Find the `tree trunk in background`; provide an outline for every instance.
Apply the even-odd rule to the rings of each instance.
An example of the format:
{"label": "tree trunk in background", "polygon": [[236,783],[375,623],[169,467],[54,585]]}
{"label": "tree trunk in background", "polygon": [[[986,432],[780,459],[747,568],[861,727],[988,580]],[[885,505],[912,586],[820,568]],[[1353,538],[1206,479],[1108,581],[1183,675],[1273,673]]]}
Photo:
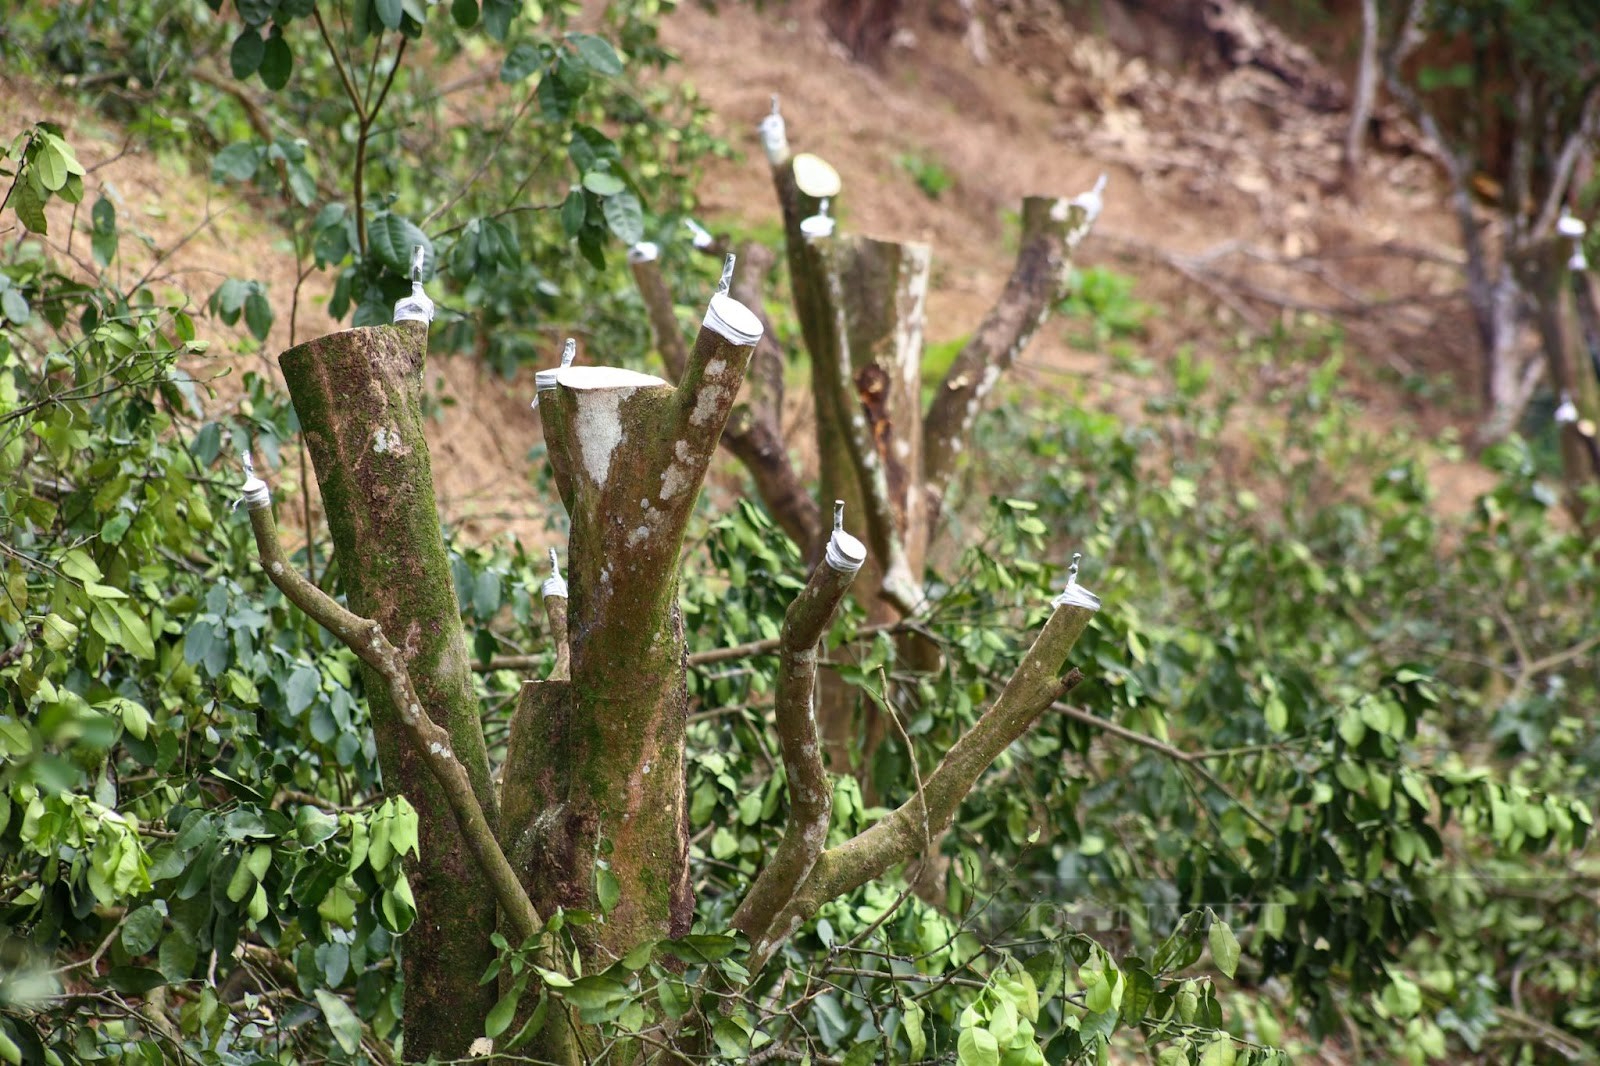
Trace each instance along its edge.
{"label": "tree trunk in background", "polygon": [[830,31],[847,49],[856,61],[876,65],[880,63],[896,28],[896,21],[902,7],[902,0],[825,0],[823,7],[823,18]]}
{"label": "tree trunk in background", "polygon": [[1531,302],[1549,378],[1559,400],[1570,400],[1576,408],[1577,418],[1558,425],[1559,442],[1568,509],[1584,527],[1593,533],[1587,510],[1580,496],[1581,490],[1600,481],[1600,459],[1593,427],[1600,410],[1600,387],[1589,365],[1572,301],[1571,271],[1567,264],[1569,249],[1567,240],[1554,238],[1536,244],[1528,253],[1524,268],[1527,294]]}
{"label": "tree trunk in background", "polygon": [[[426,323],[344,330],[290,349],[279,360],[314,464],[343,584],[352,611],[377,621],[403,656],[427,715],[448,731],[455,752],[492,827],[496,809],[474,685],[451,572],[440,529],[422,417],[422,374],[427,342]],[[461,839],[452,810],[418,750],[408,741],[385,682],[362,666],[386,792],[404,795],[418,813],[419,852],[405,867],[418,909],[413,933],[403,938],[405,1051],[410,1060],[461,1058],[482,1031],[482,1020],[497,995],[479,981],[496,952],[489,940],[496,923],[496,905],[480,867]]]}
{"label": "tree trunk in background", "polygon": [[[931,251],[926,244],[903,244],[862,237],[839,238],[840,279],[845,293],[845,328],[855,393],[843,405],[819,402],[832,391],[818,385],[817,436],[821,465],[821,500],[844,500],[848,514],[868,515],[866,494],[847,448],[845,419],[865,417],[875,459],[884,475],[893,525],[908,569],[919,581],[924,570],[928,540],[923,483],[921,416],[921,363]],[[859,698],[859,691],[831,671],[823,676],[818,710],[819,728],[831,765],[836,772],[850,773],[852,760],[868,758],[884,737],[887,725],[876,702]],[[874,543],[854,588],[870,623],[896,622],[904,613],[881,596],[889,550],[884,543]],[[926,640],[898,641],[902,653],[914,652],[924,664],[928,657]]]}

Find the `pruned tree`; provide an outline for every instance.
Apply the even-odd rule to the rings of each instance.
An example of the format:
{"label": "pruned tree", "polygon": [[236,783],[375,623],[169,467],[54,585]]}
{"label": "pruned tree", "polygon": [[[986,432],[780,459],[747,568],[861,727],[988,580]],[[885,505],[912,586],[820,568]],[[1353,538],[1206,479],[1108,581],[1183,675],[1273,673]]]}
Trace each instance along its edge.
{"label": "pruned tree", "polygon": [[[1425,134],[1444,171],[1465,257],[1466,293],[1479,340],[1479,379],[1484,418],[1477,437],[1481,443],[1495,442],[1514,430],[1540,387],[1548,384],[1579,416],[1561,423],[1568,484],[1589,483],[1598,473],[1577,428],[1600,415],[1593,406],[1596,380],[1585,362],[1574,360],[1569,289],[1584,290],[1581,261],[1561,230],[1593,168],[1593,146],[1600,131],[1600,60],[1592,44],[1593,5],[1432,4],[1411,0],[1390,19],[1382,67],[1386,89]],[[1486,188],[1493,195],[1494,219],[1486,226],[1475,193]],[[1472,60],[1442,71],[1430,62],[1469,53]],[[1523,342],[1530,324],[1540,338],[1537,350]],[[1352,129],[1351,150],[1359,151],[1358,131]]]}
{"label": "pruned tree", "polygon": [[[843,187],[838,174],[816,155],[792,153],[777,98],[760,128],[782,216],[792,301],[809,361],[819,500],[844,500],[851,514],[861,514],[871,555],[854,587],[873,623],[890,624],[910,618],[924,605],[924,576],[930,545],[944,527],[947,503],[978,415],[1071,283],[1072,256],[1100,213],[1105,179],[1077,198],[1029,196],[1021,204],[1019,246],[1014,266],[996,301],[960,351],[924,409],[922,363],[931,251],[928,245],[840,233],[828,210]],[[749,401],[736,409],[722,443],[745,464],[757,493],[809,559],[819,559],[827,532],[818,523],[819,506],[805,495],[801,474],[782,443],[783,354],[774,342],[764,341],[757,354]],[[845,769],[871,751],[884,731],[872,704],[858,721],[855,692],[829,683],[819,709],[819,723],[834,769]],[[684,344],[655,244],[636,246],[630,261],[668,373],[684,363]],[[770,251],[746,241],[739,252],[747,264],[741,284],[751,306],[759,306]],[[915,662],[928,656],[913,634],[902,634],[903,652]],[[696,243],[716,251],[726,245],[701,235]]]}
{"label": "pruned tree", "polygon": [[[395,324],[346,330],[295,347],[280,359],[303,426],[327,509],[348,604],[342,606],[290,566],[278,541],[268,486],[251,472],[243,489],[263,567],[283,594],[347,645],[360,659],[388,792],[409,800],[419,817],[420,852],[409,868],[418,916],[406,953],[406,1056],[417,1061],[467,1055],[503,995],[482,980],[496,960],[495,931],[530,954],[548,991],[689,931],[692,913],[685,795],[686,647],[677,594],[684,530],[764,330],[756,313],[724,291],[712,295],[695,342],[682,353],[677,384],[620,367],[567,365],[541,375],[539,400],[556,487],[570,520],[568,579],[548,581],[543,591],[553,639],[564,644],[551,677],[524,686],[503,767],[492,770],[470,685],[470,665],[440,535],[420,400],[431,305],[422,292],[420,254],[414,266],[414,295],[398,304]],[[820,640],[870,552],[844,528],[841,502],[808,581],[784,620],[775,710],[790,803],[788,829],[731,921],[752,943],[747,975],[754,980],[780,945],[823,904],[928,851],[984,769],[1078,681],[1065,660],[1100,604],[1073,579],[1003,692],[907,802],[850,841],[825,849],[833,799],[813,717]],[[539,1016],[527,1049],[543,1061],[581,1062],[598,1053],[598,1030],[569,1007],[561,1017]],[[649,1048],[690,1049],[705,1045],[709,1021],[691,1016],[611,1054],[629,1062]],[[566,925],[561,916],[574,910],[600,916],[592,925]],[[806,246],[836,291],[823,246]]]}

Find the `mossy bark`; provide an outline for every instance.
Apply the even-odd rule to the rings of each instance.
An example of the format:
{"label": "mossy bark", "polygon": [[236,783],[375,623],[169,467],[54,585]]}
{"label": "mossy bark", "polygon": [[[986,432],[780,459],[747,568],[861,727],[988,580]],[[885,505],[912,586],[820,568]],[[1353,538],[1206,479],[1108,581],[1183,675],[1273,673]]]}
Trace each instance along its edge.
{"label": "mossy bark", "polygon": [[[280,362],[316,472],[350,609],[377,622],[400,651],[426,714],[445,730],[491,826],[496,822],[496,805],[455,591],[440,529],[421,411],[422,371],[428,339],[425,323],[343,330],[285,351]],[[419,855],[406,866],[419,917],[403,941],[407,1060],[465,1057],[494,1001],[494,989],[478,983],[495,952],[489,940],[496,923],[496,906],[481,869],[465,845],[443,792],[412,743],[381,677],[362,666],[386,790],[405,795],[419,815]]]}
{"label": "mossy bark", "polygon": [[684,747],[688,703],[683,625],[677,601],[679,560],[685,527],[754,348],[731,340],[707,326],[701,330],[676,389],[661,380],[593,366],[564,370],[539,404],[558,486],[572,520],[568,556],[570,679],[528,685],[514,720],[503,780],[504,816],[510,854],[536,907],[548,914],[558,906],[604,912],[596,877],[613,878],[618,896],[603,921],[578,931],[587,969],[598,968],[643,942],[685,934],[691,924]]}

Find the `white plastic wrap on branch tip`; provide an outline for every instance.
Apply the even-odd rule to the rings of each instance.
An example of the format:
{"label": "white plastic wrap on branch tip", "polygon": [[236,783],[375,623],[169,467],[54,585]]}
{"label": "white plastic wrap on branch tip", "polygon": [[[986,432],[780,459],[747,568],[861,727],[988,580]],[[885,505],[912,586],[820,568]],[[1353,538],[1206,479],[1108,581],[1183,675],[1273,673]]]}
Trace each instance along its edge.
{"label": "white plastic wrap on branch tip", "polygon": [[697,249],[707,249],[715,243],[713,235],[691,217],[683,220],[685,226],[691,233],[693,246]]}
{"label": "white plastic wrap on branch tip", "polygon": [[864,564],[867,554],[863,543],[857,538],[842,529],[844,501],[835,501],[834,514],[834,526],[825,550],[824,562],[829,568],[842,573],[856,573]]}
{"label": "white plastic wrap on branch tip", "polygon": [[560,367],[537,371],[535,375],[536,395],[530,406],[536,410],[539,405],[539,394],[555,389],[557,385],[557,377],[561,369],[569,367],[574,361],[576,354],[576,342],[574,338],[567,338],[564,345]]}
{"label": "white plastic wrap on branch tip", "polygon": [[835,226],[835,220],[828,215],[829,201],[826,197],[820,201],[818,214],[810,216],[802,220],[800,224],[800,230],[803,236],[808,239],[818,239],[832,237]]}
{"label": "white plastic wrap on branch tip", "polygon": [[778,165],[790,156],[786,133],[785,122],[780,112],[778,94],[774,93],[771,98],[771,112],[760,122],[759,129],[766,156],[770,165]]}
{"label": "white plastic wrap on branch tip", "polygon": [[551,547],[549,551],[551,570],[551,576],[544,581],[542,587],[542,597],[547,598],[555,597],[568,598],[568,584],[560,572],[556,548]]}
{"label": "white plastic wrap on branch tip", "polygon": [[1585,223],[1571,214],[1570,211],[1564,211],[1556,226],[1558,233],[1572,242],[1572,251],[1567,264],[1568,270],[1575,273],[1587,270],[1588,265],[1582,242],[1586,229]]}
{"label": "white plastic wrap on branch tip", "polygon": [[1554,421],[1560,425],[1569,425],[1577,423],[1579,419],[1579,412],[1569,393],[1562,393],[1559,405],[1555,410],[1553,414]]}
{"label": "white plastic wrap on branch tip", "polygon": [[729,294],[731,287],[731,283],[737,256],[732,253],[728,253],[725,258],[722,270],[716,290],[716,294],[722,295]]}
{"label": "white plastic wrap on branch tip", "polygon": [[1069,569],[1068,583],[1064,591],[1050,602],[1052,607],[1073,606],[1098,611],[1101,605],[1099,597],[1077,583],[1077,577],[1081,553],[1074,553],[1073,560]]}
{"label": "white plastic wrap on branch tip", "polygon": [[1087,224],[1092,225],[1103,209],[1104,203],[1103,194],[1108,182],[1108,174],[1102,173],[1098,177],[1092,189],[1069,200],[1069,205],[1078,207],[1084,210]]}
{"label": "white plastic wrap on branch tip", "polygon": [[741,303],[727,295],[719,293],[712,296],[702,325],[735,344],[742,346],[755,345],[763,335],[763,327],[759,318]]}
{"label": "white plastic wrap on branch tip", "polygon": [[407,321],[419,321],[430,324],[434,316],[434,304],[423,290],[422,279],[426,254],[424,246],[416,245],[413,250],[411,264],[412,293],[395,304],[393,319],[395,323]]}
{"label": "white plastic wrap on branch tip", "polygon": [[256,476],[253,466],[253,461],[248,451],[242,454],[242,465],[245,476],[245,480],[242,486],[242,500],[248,509],[254,510],[270,505],[271,497],[270,488],[265,481]]}
{"label": "white plastic wrap on branch tip", "polygon": [[627,257],[630,263],[654,262],[659,256],[659,246],[653,242],[644,241],[635,244],[628,250]]}

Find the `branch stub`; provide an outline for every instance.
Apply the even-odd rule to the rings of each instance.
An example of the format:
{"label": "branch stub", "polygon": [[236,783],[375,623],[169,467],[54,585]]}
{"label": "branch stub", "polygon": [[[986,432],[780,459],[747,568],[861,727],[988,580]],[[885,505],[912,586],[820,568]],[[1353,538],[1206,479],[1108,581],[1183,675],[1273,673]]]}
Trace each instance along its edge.
{"label": "branch stub", "polygon": [[735,344],[742,346],[754,346],[763,335],[764,328],[758,316],[740,302],[725,294],[719,293],[711,297],[702,325]]}

